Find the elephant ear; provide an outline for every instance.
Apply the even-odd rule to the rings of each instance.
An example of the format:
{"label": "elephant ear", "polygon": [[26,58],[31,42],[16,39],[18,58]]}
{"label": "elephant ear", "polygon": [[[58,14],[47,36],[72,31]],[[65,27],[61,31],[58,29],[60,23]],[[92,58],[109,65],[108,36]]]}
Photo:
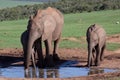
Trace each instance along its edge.
{"label": "elephant ear", "polygon": [[43,41],[47,39],[51,38],[56,26],[56,23],[53,17],[49,16],[45,16],[43,19],[43,30],[42,39]]}

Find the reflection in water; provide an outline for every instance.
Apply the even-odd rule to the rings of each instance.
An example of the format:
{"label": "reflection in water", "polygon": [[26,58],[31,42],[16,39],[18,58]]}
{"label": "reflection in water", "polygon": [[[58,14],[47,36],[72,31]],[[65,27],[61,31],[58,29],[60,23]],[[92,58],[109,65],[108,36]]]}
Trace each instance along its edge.
{"label": "reflection in water", "polygon": [[104,73],[104,69],[96,68],[90,68],[89,73],[88,71],[88,75],[96,74],[103,73]]}
{"label": "reflection in water", "polygon": [[39,69],[39,78],[44,78],[44,69]]}
{"label": "reflection in water", "polygon": [[12,66],[10,67],[4,68],[0,68],[0,77],[16,78],[25,78],[23,77],[30,78],[68,78],[72,77],[85,76],[95,74],[103,73],[103,72],[105,73],[110,72],[114,72],[118,70],[119,69],[104,69],[98,68],[100,69],[96,68],[89,68],[85,67],[87,68],[83,67],[85,68],[71,67],[64,67],[54,68],[50,69],[52,68],[40,69],[37,68],[36,72],[33,67],[33,70],[30,66],[30,68],[29,72],[24,74],[25,70],[24,72],[24,67],[22,66],[23,67],[18,67]]}
{"label": "reflection in water", "polygon": [[25,77],[28,78],[36,78],[37,76],[36,72],[34,68],[32,68],[30,72],[29,70],[28,73],[24,71],[25,73]]}
{"label": "reflection in water", "polygon": [[[59,74],[58,69],[46,69],[45,73],[46,71],[46,78],[58,78],[59,76]],[[40,75],[41,75],[41,74],[40,73]]]}
{"label": "reflection in water", "polygon": [[38,69],[36,72],[34,68],[31,68],[28,73],[25,73],[25,77],[28,78],[58,78],[59,76],[59,74],[58,69],[50,68],[52,69]]}

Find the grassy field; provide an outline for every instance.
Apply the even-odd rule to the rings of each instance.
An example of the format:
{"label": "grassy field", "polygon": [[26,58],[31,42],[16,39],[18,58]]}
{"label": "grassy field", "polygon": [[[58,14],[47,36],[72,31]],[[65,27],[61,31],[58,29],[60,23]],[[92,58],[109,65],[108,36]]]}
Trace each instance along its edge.
{"label": "grassy field", "polygon": [[24,1],[19,1],[7,0],[0,0],[0,9],[8,7],[14,7],[20,5],[27,5],[40,4],[42,2],[36,2]]}
{"label": "grassy field", "polygon": [[[88,27],[92,24],[96,23],[102,26],[106,30],[107,34],[108,35],[119,34],[120,32],[120,24],[116,24],[117,21],[120,21],[120,10],[109,10],[107,11],[103,11],[87,13],[83,13],[69,14],[65,14],[64,16],[65,20],[65,24],[63,29],[62,36],[64,38],[70,38],[70,37],[78,39],[79,41],[75,42],[77,41],[72,41],[68,39],[68,40],[66,39],[61,41],[60,46],[60,47],[65,48],[85,48],[87,47],[86,42],[86,40],[82,38],[86,36],[86,31]],[[26,29],[28,19],[24,20],[12,21],[6,21],[0,22],[0,48],[21,48],[20,40],[20,36],[22,32]],[[111,43],[113,44],[107,44],[109,45],[107,49],[108,49],[112,50],[113,48],[112,47],[116,48],[114,50],[118,48],[120,48],[120,46],[119,44],[115,44]]]}

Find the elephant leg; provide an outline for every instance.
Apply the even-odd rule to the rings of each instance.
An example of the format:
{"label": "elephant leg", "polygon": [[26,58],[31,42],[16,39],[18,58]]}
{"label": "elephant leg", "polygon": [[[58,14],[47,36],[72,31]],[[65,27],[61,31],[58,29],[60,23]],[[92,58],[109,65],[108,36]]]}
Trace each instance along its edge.
{"label": "elephant leg", "polygon": [[42,42],[40,38],[36,40],[35,45],[36,50],[38,58],[38,63],[37,64],[39,68],[43,68],[44,66],[44,61],[42,48]]}
{"label": "elephant leg", "polygon": [[52,43],[51,38],[50,40],[46,40],[45,42],[46,52],[45,62],[45,66],[49,67],[53,67],[54,65],[52,54],[52,50],[51,52],[52,47]]}
{"label": "elephant leg", "polygon": [[26,64],[26,58],[27,54],[26,56],[27,52],[26,49],[27,51],[27,49],[23,47],[24,57],[24,67]]}
{"label": "elephant leg", "polygon": [[26,43],[22,43],[24,56],[24,66],[28,65],[27,64],[26,62],[27,56],[27,43],[26,45],[27,41]]}
{"label": "elephant leg", "polygon": [[97,60],[99,52],[98,47],[97,45],[96,50],[96,55],[95,62],[95,66],[97,66]]}
{"label": "elephant leg", "polygon": [[23,32],[21,36],[21,43],[23,48],[24,60],[24,66],[27,66],[26,60],[27,58],[27,51],[28,39],[28,31],[27,30]]}
{"label": "elephant leg", "polygon": [[103,61],[104,59],[104,51],[106,46],[105,44],[102,48],[100,57],[100,61]]}
{"label": "elephant leg", "polygon": [[60,39],[56,39],[58,40],[54,41],[54,45],[53,56],[54,61],[59,61],[60,59],[57,53],[58,53],[57,50],[58,52],[59,43]]}
{"label": "elephant leg", "polygon": [[95,66],[95,53],[96,55],[95,50],[94,48],[92,51],[91,62],[92,67],[94,64]]}
{"label": "elephant leg", "polygon": [[98,46],[96,56],[96,64],[94,65],[99,66],[100,64],[100,58],[101,52],[101,48],[102,47]]}
{"label": "elephant leg", "polygon": [[93,52],[91,58],[90,66],[93,66],[94,65],[94,61]]}
{"label": "elephant leg", "polygon": [[96,57],[98,52],[97,51],[97,47],[99,46],[95,46],[93,53],[93,65],[96,65]]}
{"label": "elephant leg", "polygon": [[87,66],[90,67],[91,66],[92,58],[92,46],[91,48],[89,42],[88,45],[88,59]]}

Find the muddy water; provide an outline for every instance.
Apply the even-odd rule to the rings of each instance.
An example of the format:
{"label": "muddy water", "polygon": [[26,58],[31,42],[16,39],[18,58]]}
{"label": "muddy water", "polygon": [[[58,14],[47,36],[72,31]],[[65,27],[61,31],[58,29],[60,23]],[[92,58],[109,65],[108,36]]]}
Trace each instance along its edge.
{"label": "muddy water", "polygon": [[38,67],[35,73],[35,70],[32,68],[31,67],[28,74],[25,74],[24,71],[24,67],[22,66],[17,67],[13,66],[9,66],[11,67],[4,68],[0,68],[0,77],[4,77],[15,78],[22,78],[26,77],[31,78],[37,77],[35,78],[65,78],[72,77],[85,76],[89,75],[102,73],[113,72],[118,71],[114,69],[102,69],[90,68],[92,69],[88,68],[84,68],[72,67],[65,67],[53,68],[49,69],[51,68],[42,69],[38,69]]}

